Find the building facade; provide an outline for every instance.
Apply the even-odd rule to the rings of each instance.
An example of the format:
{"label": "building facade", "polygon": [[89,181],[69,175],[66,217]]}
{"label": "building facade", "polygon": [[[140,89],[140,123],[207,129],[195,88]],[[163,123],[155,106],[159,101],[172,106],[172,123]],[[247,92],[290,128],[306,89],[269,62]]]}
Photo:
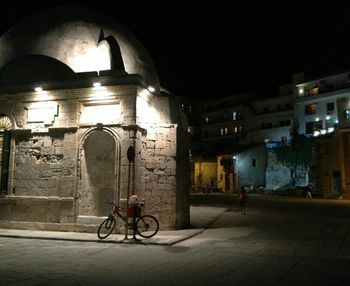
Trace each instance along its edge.
{"label": "building facade", "polygon": [[290,130],[292,125],[294,113],[294,101],[292,85],[280,87],[280,95],[262,98],[253,93],[246,93],[218,99],[199,102],[195,108],[200,116],[197,120],[197,132],[193,133],[192,150],[193,173],[192,178],[193,191],[211,189],[228,193],[236,192],[240,186],[253,187],[266,187],[275,189],[288,183],[288,176],[279,176],[283,173],[289,173],[288,169],[276,163],[271,146],[290,140]]}
{"label": "building facade", "polygon": [[0,125],[1,163],[0,227],[70,231],[95,231],[102,217],[109,213],[111,207],[104,203],[109,198],[126,207],[130,195],[136,194],[145,199],[146,212],[156,216],[159,220],[161,229],[174,229],[189,226],[189,147],[186,118],[176,104],[176,96],[161,91],[157,73],[147,52],[142,45],[127,29],[98,13],[79,6],[64,6],[41,11],[21,21],[0,38]]}
{"label": "building facade", "polygon": [[316,167],[315,171],[316,175],[317,188],[322,196],[328,198],[339,197],[346,198],[350,198],[350,191],[349,138],[350,106],[349,102],[350,98],[350,73],[347,71],[315,78],[307,79],[304,74],[296,74],[294,77],[296,104],[296,114],[299,124],[299,133],[309,136],[314,138],[316,155]]}

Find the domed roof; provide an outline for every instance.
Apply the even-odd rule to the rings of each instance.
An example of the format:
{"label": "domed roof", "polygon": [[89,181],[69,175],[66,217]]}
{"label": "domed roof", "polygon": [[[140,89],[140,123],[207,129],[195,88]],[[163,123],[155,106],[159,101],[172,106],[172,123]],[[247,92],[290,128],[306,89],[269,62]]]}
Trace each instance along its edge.
{"label": "domed roof", "polygon": [[115,69],[124,69],[127,73],[141,75],[146,84],[152,86],[159,92],[159,81],[157,73],[149,54],[143,46],[130,31],[107,16],[88,8],[74,5],[75,6],[60,6],[46,9],[35,13],[25,18],[7,31],[0,39],[0,69],[9,66],[11,62],[26,56],[35,56],[39,55],[48,57],[67,65],[67,70],[71,69],[76,73]]}

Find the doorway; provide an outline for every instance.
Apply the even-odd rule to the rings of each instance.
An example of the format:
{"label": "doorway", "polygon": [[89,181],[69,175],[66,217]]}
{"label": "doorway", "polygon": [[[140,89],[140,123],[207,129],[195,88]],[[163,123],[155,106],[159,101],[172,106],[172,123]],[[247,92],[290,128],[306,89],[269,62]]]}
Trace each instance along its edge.
{"label": "doorway", "polygon": [[12,125],[10,120],[7,116],[3,115],[0,115],[0,194],[7,194],[8,184],[9,159],[10,159],[10,130]]}
{"label": "doorway", "polygon": [[333,194],[337,195],[335,196],[340,196],[341,194],[341,175],[340,171],[333,171]]}
{"label": "doorway", "polygon": [[116,168],[116,163],[118,158],[116,158],[116,145],[115,138],[108,133],[102,130],[97,130],[90,134],[86,139],[83,145],[83,149],[81,161],[81,171],[82,185],[80,194],[79,213],[80,216],[93,216],[98,217],[107,215],[112,207],[104,202],[108,200],[113,200],[117,197],[116,190],[117,175]]}

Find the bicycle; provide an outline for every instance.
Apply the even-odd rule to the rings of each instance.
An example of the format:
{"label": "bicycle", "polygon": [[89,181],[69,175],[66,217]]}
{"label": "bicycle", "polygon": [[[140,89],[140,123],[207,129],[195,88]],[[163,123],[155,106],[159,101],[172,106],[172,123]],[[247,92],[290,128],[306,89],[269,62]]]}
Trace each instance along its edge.
{"label": "bicycle", "polygon": [[[121,212],[127,212],[128,210],[127,208],[123,208],[119,206],[115,203],[110,201],[105,202],[113,205],[113,211],[100,225],[98,229],[97,234],[100,239],[104,239],[108,237],[114,230],[116,225],[116,217],[118,217],[125,223],[125,227],[129,229],[133,230],[133,236],[136,240],[135,233],[144,238],[150,238],[157,234],[159,230],[159,222],[154,216],[150,215],[141,215],[141,209],[139,206],[133,207],[133,211],[134,215],[132,224],[127,222],[127,216],[123,216]],[[139,207],[139,210],[135,209]]]}

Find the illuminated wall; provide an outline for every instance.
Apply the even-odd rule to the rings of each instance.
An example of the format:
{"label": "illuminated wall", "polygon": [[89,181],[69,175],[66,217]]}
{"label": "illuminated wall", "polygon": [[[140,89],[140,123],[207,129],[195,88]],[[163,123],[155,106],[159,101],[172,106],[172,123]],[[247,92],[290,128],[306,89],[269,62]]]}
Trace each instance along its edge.
{"label": "illuminated wall", "polygon": [[[109,206],[104,203],[108,199],[113,199],[125,205],[129,196],[134,193],[144,198],[147,205],[147,210],[158,218],[161,224],[161,229],[172,229],[181,227],[189,223],[189,206],[186,200],[189,194],[189,169],[187,169],[188,147],[177,127],[169,118],[165,117],[166,102],[149,97],[149,101],[137,100],[139,87],[115,86],[97,90],[93,87],[82,89],[30,92],[18,94],[22,101],[14,103],[2,97],[0,111],[17,123],[12,132],[9,185],[5,202],[0,208],[0,227],[11,227],[51,229],[89,231],[94,232],[96,223],[100,221],[99,217],[109,212]],[[132,145],[135,149],[135,162],[129,162],[127,158],[127,150]],[[16,207],[11,207],[10,200],[18,202]],[[182,160],[174,160],[177,155]],[[36,209],[30,208],[35,203]],[[188,130],[185,125],[182,130]],[[178,181],[177,174],[182,181]]]}
{"label": "illuminated wall", "polygon": [[195,188],[198,190],[202,190],[208,188],[209,185],[210,187],[210,182],[214,180],[215,181],[216,181],[217,175],[217,166],[216,162],[196,162],[195,165]]}

